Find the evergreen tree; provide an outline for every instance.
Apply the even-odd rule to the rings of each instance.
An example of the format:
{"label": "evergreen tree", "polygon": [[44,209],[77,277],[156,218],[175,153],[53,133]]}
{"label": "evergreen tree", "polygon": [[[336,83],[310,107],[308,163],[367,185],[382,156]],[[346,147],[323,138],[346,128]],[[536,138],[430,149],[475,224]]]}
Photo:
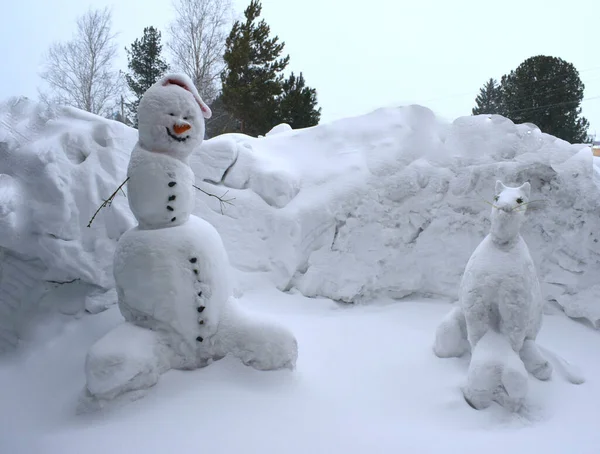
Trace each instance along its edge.
{"label": "evergreen tree", "polygon": [[313,126],[318,124],[321,113],[321,109],[316,109],[317,102],[316,95],[316,90],[305,86],[305,82],[302,72],[297,78],[292,71],[289,78],[283,82],[282,86],[283,92],[279,99],[278,122],[288,124],[294,129],[303,128]]}
{"label": "evergreen tree", "polygon": [[269,38],[270,29],[264,20],[256,23],[262,8],[259,0],[253,0],[244,12],[245,22],[236,21],[226,41],[226,49],[223,56],[226,66],[221,76],[222,82],[222,100],[225,107],[239,122],[241,132],[254,136],[266,133],[277,121],[277,98],[281,95],[283,78],[281,74],[288,64],[289,56],[279,58],[285,45],[277,37]]}
{"label": "evergreen tree", "polygon": [[219,94],[213,102],[209,106],[212,112],[212,115],[210,119],[206,120],[206,134],[208,138],[211,138],[224,133],[231,132],[240,132],[239,123],[225,107],[222,99],[222,95]]}
{"label": "evergreen tree", "polygon": [[490,78],[480,90],[479,94],[476,98],[476,107],[472,109],[472,115],[489,114],[503,114],[502,101],[502,90],[495,79]]}
{"label": "evergreen tree", "polygon": [[542,131],[572,143],[578,143],[587,141],[588,120],[581,116],[581,104],[584,94],[584,85],[579,77],[579,73],[572,64],[559,58],[547,56],[535,56],[526,60],[513,71],[502,77],[501,83],[503,104],[505,110],[504,115],[516,123],[532,123],[539,127]]}
{"label": "evergreen tree", "polygon": [[134,101],[128,104],[129,111],[134,118],[134,124],[137,128],[137,109],[139,102],[145,91],[157,81],[169,68],[166,62],[161,56],[162,49],[161,40],[161,33],[155,28],[151,26],[144,28],[142,39],[136,39],[131,46],[131,50],[125,48],[127,55],[129,72],[125,75],[128,86],[133,93],[135,97]]}

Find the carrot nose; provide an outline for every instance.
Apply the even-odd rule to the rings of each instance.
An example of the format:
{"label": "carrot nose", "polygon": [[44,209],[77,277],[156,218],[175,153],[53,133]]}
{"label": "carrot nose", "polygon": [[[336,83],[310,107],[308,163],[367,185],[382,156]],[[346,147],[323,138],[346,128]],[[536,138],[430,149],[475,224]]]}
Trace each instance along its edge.
{"label": "carrot nose", "polygon": [[174,132],[177,134],[181,134],[191,129],[191,126],[188,124],[175,124],[173,127]]}

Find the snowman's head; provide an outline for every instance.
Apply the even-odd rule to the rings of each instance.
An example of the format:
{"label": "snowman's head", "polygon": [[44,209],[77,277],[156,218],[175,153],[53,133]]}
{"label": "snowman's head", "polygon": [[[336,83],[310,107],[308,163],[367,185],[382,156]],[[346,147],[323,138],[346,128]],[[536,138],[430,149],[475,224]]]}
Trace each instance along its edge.
{"label": "snowman's head", "polygon": [[205,130],[204,119],[211,118],[211,111],[201,98],[190,78],[182,74],[168,74],[159,80],[147,90],[141,99],[138,108],[138,128],[140,145],[149,151],[167,154],[184,161],[203,140]]}

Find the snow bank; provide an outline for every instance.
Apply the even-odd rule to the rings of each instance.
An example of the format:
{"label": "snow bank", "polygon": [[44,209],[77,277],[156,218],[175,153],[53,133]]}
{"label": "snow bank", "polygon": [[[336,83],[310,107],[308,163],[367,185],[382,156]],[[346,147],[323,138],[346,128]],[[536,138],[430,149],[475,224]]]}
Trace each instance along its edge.
{"label": "snow bank", "polygon": [[[573,145],[543,133],[532,124],[516,125],[501,116],[462,117],[450,124],[439,121],[430,110],[416,105],[403,108],[378,110],[368,115],[297,131],[285,131],[259,139],[233,135],[222,137],[238,144],[238,155],[222,183],[245,191],[229,192],[236,197],[235,206],[226,209],[225,216],[205,213],[224,235],[235,265],[242,270],[269,271],[275,284],[281,289],[296,287],[308,296],[323,296],[346,302],[367,301],[377,296],[401,298],[415,293],[455,298],[460,277],[470,254],[488,232],[491,199],[496,178],[515,185],[531,181],[533,202],[529,207],[523,233],[537,265],[546,298],[560,302],[569,316],[586,318],[600,327],[600,289],[596,277],[600,269],[599,178],[589,146]],[[211,140],[203,148],[210,155]]]}
{"label": "snow bank", "polygon": [[[399,298],[414,294],[431,294],[455,298],[461,273],[471,253],[488,231],[490,207],[482,199],[490,200],[496,178],[510,185],[531,181],[532,198],[523,232],[538,268],[547,299],[556,299],[571,317],[585,317],[600,326],[600,287],[596,278],[600,270],[598,177],[590,147],[572,145],[540,132],[534,125],[517,125],[499,116],[463,117],[448,125],[424,107],[411,106],[397,109],[381,109],[370,114],[302,130],[277,127],[262,139],[232,133],[206,141],[191,158],[198,188],[230,200],[228,205],[198,190],[195,213],[215,225],[223,237],[233,266],[240,271],[265,275],[280,289],[298,288],[303,294],[350,302],[366,301],[379,295]],[[23,98],[0,103],[0,246],[2,254],[0,284],[0,345],[14,345],[21,325],[47,299],[46,295],[61,289],[50,281],[78,283],[83,306],[61,310],[75,314],[87,305],[90,312],[97,312],[113,301],[111,267],[115,241],[134,222],[125,197],[119,194],[110,208],[102,210],[90,228],[85,227],[96,209],[124,180],[128,157],[138,136],[134,129],[69,108],[45,109]]]}
{"label": "snow bank", "polygon": [[[14,98],[0,104],[0,257],[0,351],[15,345],[17,333],[27,319],[43,308],[43,300],[52,293],[61,292],[60,283],[73,282],[82,289],[82,308],[87,295],[92,306],[97,305],[97,298],[114,286],[112,275],[112,257],[116,241],[125,230],[135,224],[125,199],[116,200],[110,210],[103,210],[91,228],[86,227],[95,210],[123,181],[130,151],[137,139],[136,133],[124,125],[97,117],[72,108],[45,108],[24,98]],[[58,307],[61,312],[76,313],[80,308]]]}

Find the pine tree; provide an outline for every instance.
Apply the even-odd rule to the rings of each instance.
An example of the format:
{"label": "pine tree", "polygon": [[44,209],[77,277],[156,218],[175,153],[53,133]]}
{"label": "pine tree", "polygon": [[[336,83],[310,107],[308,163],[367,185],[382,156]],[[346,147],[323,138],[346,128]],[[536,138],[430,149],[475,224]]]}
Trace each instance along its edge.
{"label": "pine tree", "polygon": [[151,26],[144,28],[142,39],[136,39],[131,46],[131,50],[125,49],[127,54],[129,72],[125,76],[128,85],[135,97],[134,101],[128,104],[128,108],[134,119],[134,124],[137,129],[137,108],[141,98],[148,88],[154,84],[169,68],[166,62],[161,56],[162,49],[161,40],[161,33],[155,28]]}
{"label": "pine tree", "polygon": [[304,128],[316,125],[320,122],[321,109],[316,109],[317,102],[316,95],[316,90],[305,86],[305,82],[302,72],[297,78],[292,71],[288,79],[282,83],[283,92],[279,99],[278,122],[288,124],[294,129]]}
{"label": "pine tree", "polygon": [[579,73],[572,64],[559,58],[547,56],[536,56],[525,60],[517,69],[502,77],[501,83],[505,112],[505,116],[509,118],[516,123],[533,123],[542,131],[572,143],[581,143],[586,141],[589,124],[588,120],[581,116],[581,104],[584,94],[584,85],[579,77]]}
{"label": "pine tree", "polygon": [[490,78],[480,90],[479,94],[476,98],[476,107],[472,109],[472,115],[489,114],[503,114],[502,101],[502,90],[495,79]]}
{"label": "pine tree", "polygon": [[231,113],[227,111],[223,103],[222,95],[218,95],[216,99],[209,106],[212,112],[212,115],[210,119],[206,120],[206,134],[208,138],[211,138],[224,133],[229,132],[239,131],[239,122],[233,117]]}
{"label": "pine tree", "polygon": [[284,48],[284,43],[279,41],[278,37],[269,38],[270,29],[264,20],[256,23],[262,8],[259,0],[253,0],[244,12],[245,22],[236,21],[226,41],[226,49],[223,56],[226,66],[221,76],[222,82],[222,100],[225,107],[239,122],[239,131],[249,135],[264,134],[277,123],[277,97],[281,95],[283,78],[281,74],[288,64],[289,56],[279,58]]}

